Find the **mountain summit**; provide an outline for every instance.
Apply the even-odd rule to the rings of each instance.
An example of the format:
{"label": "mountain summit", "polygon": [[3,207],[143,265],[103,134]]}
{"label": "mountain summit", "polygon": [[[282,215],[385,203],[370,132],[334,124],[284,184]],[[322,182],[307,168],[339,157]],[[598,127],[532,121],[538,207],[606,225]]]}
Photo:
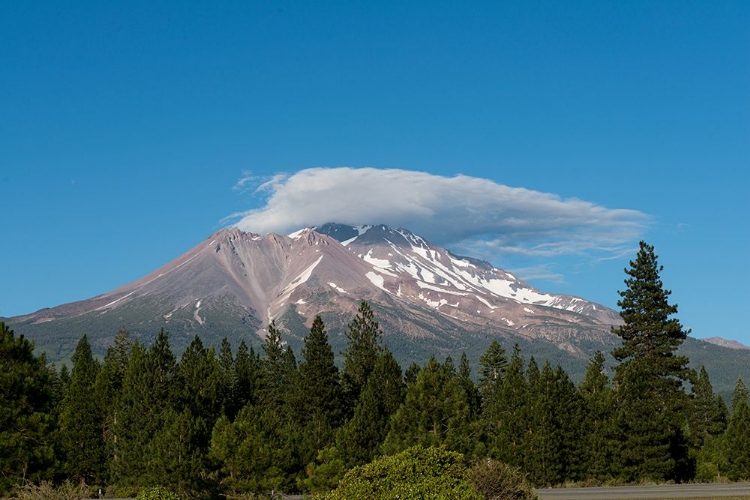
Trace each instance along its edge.
{"label": "mountain summit", "polygon": [[[259,348],[270,322],[275,321],[285,340],[298,352],[316,314],[323,318],[335,353],[346,348],[345,331],[363,299],[369,303],[384,331],[384,340],[403,365],[425,362],[430,355],[458,357],[464,350],[475,363],[494,338],[507,347],[518,343],[526,354],[561,364],[574,376],[582,374],[591,355],[597,350],[608,352],[620,341],[609,329],[621,321],[617,312],[579,297],[544,293],[506,271],[476,259],[458,256],[407,230],[380,225],[353,226],[333,223],[302,229],[290,235],[248,233],[235,228],[220,230],[176,259],[144,277],[108,293],[5,320],[13,330],[34,340],[38,349],[46,352],[50,361],[68,360],[82,335],[87,334],[94,352],[102,355],[122,326],[147,345],[161,327],[169,332],[172,348],[179,355],[197,334],[208,345],[218,345],[225,336],[236,346],[242,340]],[[684,345],[695,365],[710,364],[719,359],[728,368],[726,385],[736,382],[734,365],[747,367],[747,352],[691,340]]]}
{"label": "mountain summit", "polygon": [[[161,327],[170,331],[177,351],[196,333],[205,338],[238,337],[253,341],[262,338],[271,319],[300,334],[318,313],[334,326],[343,326],[351,319],[361,300],[367,300],[376,311],[389,339],[398,342],[399,337],[410,345],[431,338],[447,349],[451,343],[466,347],[475,335],[547,339],[566,351],[577,352],[581,341],[603,341],[610,337],[609,328],[620,320],[616,312],[581,298],[541,292],[511,274],[480,260],[456,256],[406,229],[394,229],[384,225],[351,226],[331,223],[318,227],[302,229],[290,235],[258,234],[223,228],[181,256],[143,278],[103,295],[14,318],[10,322],[19,333],[27,332],[48,350],[53,342],[72,345],[84,332],[103,346],[123,324],[135,335],[151,335]],[[64,358],[66,346],[53,349]]]}

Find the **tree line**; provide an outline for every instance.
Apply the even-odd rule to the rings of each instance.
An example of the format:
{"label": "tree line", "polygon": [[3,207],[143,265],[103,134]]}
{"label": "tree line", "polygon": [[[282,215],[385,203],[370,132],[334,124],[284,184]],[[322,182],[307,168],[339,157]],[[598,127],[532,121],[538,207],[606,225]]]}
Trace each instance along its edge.
{"label": "tree line", "polygon": [[366,301],[348,326],[343,366],[337,367],[323,320],[317,315],[298,355],[284,343],[282,330],[272,321],[260,353],[242,342],[235,349],[225,337],[218,349],[206,347],[197,335],[178,361],[171,351],[167,332],[161,330],[148,347],[121,329],[101,362],[94,358],[86,335],[79,339],[70,368],[48,365],[44,355],[35,356],[32,343],[0,322],[0,495],[25,482],[68,480],[106,488],[117,496],[130,495],[147,486],[167,486],[188,499],[273,491],[317,493],[332,490],[348,470],[415,446],[444,448],[476,462],[488,457],[522,470],[537,487],[575,481],[599,482],[678,481],[750,478],[750,412],[747,389],[740,378],[729,407],[714,392],[705,368],[695,373],[676,351],[686,336],[659,276],[661,270],[652,247],[642,242],[637,257],[630,264],[619,304],[625,325],[612,329],[623,341],[611,354],[617,362],[610,378],[601,351],[591,359],[584,379],[576,386],[561,367],[524,358],[517,345],[509,352],[495,340],[480,358],[476,376],[464,352],[457,362],[450,356],[402,368],[383,342],[383,333]]}

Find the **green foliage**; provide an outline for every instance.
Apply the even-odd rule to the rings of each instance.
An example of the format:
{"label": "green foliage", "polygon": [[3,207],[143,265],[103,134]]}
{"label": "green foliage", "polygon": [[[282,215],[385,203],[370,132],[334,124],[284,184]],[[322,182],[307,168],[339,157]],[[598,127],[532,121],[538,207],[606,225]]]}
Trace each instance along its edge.
{"label": "green foliage", "polygon": [[419,373],[416,383],[407,386],[404,403],[393,416],[390,423],[390,430],[383,445],[383,450],[387,453],[397,452],[414,445],[431,446],[444,445],[450,449],[466,453],[473,450],[475,429],[470,418],[469,404],[456,376],[436,361],[434,356]]}
{"label": "green foliage", "polygon": [[73,367],[70,385],[62,402],[58,423],[58,439],[64,458],[63,469],[69,478],[75,481],[91,484],[100,483],[103,478],[106,463],[105,444],[101,437],[104,417],[102,409],[95,399],[94,386],[99,369],[99,364],[93,357],[87,337],[84,335],[79,342],[73,357]]}
{"label": "green foliage", "polygon": [[337,432],[337,446],[346,463],[348,468],[367,463],[373,460],[379,452],[388,432],[389,420],[402,404],[404,397],[404,386],[400,367],[389,350],[385,348],[379,356],[373,370],[360,396],[352,418]]}
{"label": "green foliage", "polygon": [[750,407],[748,403],[747,390],[742,380],[739,378],[735,391],[732,411],[727,429],[724,438],[725,447],[726,475],[733,480],[745,480],[750,479]]}
{"label": "green foliage", "polygon": [[577,389],[582,403],[582,443],[580,447],[583,477],[602,481],[610,478],[613,472],[611,468],[611,461],[612,447],[610,441],[612,435],[613,415],[613,392],[605,371],[605,356],[598,350],[590,362],[584,379]]}
{"label": "green foliage", "polygon": [[514,466],[521,466],[524,462],[524,448],[530,418],[529,389],[528,382],[524,374],[524,364],[518,345],[515,345],[511,359],[499,390],[494,392],[489,400],[483,401],[483,407],[482,421],[484,428],[488,456]]}
{"label": "green foliage", "polygon": [[479,360],[480,367],[479,380],[479,389],[484,399],[489,398],[492,392],[497,389],[500,385],[505,372],[508,366],[508,360],[505,350],[497,340],[493,340],[489,347],[481,356]]}
{"label": "green foliage", "polygon": [[670,291],[665,289],[659,275],[663,268],[659,266],[652,246],[641,241],[637,257],[624,272],[630,277],[625,280],[626,290],[619,292],[622,300],[618,300],[624,325],[612,329],[624,342],[611,353],[621,363],[615,367],[617,439],[620,443],[617,449],[616,466],[625,479],[649,478],[655,480],[687,480],[693,475],[688,454],[687,440],[683,432],[688,402],[682,384],[694,379],[694,373],[688,367],[688,359],[675,353],[687,336],[678,319],[672,317],[677,311],[677,306],[668,302]]}
{"label": "green foliage", "polygon": [[348,470],[336,447],[328,447],[319,452],[314,462],[311,462],[306,468],[307,477],[300,481],[300,489],[307,492],[316,493],[328,492],[336,488],[339,482]]}
{"label": "green foliage", "polygon": [[149,487],[141,489],[135,500],[180,500],[180,497],[175,493],[165,488],[160,486],[154,487]]}
{"label": "green foliage", "polygon": [[353,407],[373,369],[378,355],[381,350],[381,340],[383,333],[378,323],[374,318],[374,313],[367,302],[362,301],[355,317],[349,324],[346,334],[348,341],[347,349],[343,353],[345,357],[342,373],[342,385],[345,397],[351,407]]}
{"label": "green foliage", "polygon": [[337,489],[322,498],[332,500],[352,500],[389,499],[412,500],[423,499],[478,500],[483,498],[465,478],[466,469],[462,455],[439,447],[424,448],[420,446],[415,446],[393,456],[380,458],[369,464],[357,467],[347,472]]}
{"label": "green foliage", "polygon": [[478,461],[466,472],[466,477],[485,500],[537,500],[538,496],[533,491],[533,487],[518,467],[514,467],[489,458]]}
{"label": "green foliage", "polygon": [[344,415],[344,406],[339,378],[339,371],[335,364],[333,351],[328,341],[328,335],[320,315],[316,316],[309,334],[304,340],[302,352],[302,360],[299,367],[299,379],[301,384],[298,388],[295,407],[298,421],[305,426],[308,449],[303,451],[303,462],[312,461],[321,450],[332,444],[333,438],[333,430],[340,425]]}
{"label": "green foliage", "polygon": [[35,357],[33,353],[34,345],[22,336],[15,337],[14,332],[0,321],[0,495],[7,493],[12,487],[25,480],[34,482],[46,478],[53,459],[53,449],[51,439],[51,433],[54,423],[51,415],[53,392],[51,372],[45,365],[45,359]]}
{"label": "green foliage", "polygon": [[69,481],[65,481],[59,486],[54,486],[52,482],[48,481],[43,481],[39,484],[27,483],[14,491],[14,497],[18,500],[84,500],[92,497],[92,493],[85,487],[79,484]]}

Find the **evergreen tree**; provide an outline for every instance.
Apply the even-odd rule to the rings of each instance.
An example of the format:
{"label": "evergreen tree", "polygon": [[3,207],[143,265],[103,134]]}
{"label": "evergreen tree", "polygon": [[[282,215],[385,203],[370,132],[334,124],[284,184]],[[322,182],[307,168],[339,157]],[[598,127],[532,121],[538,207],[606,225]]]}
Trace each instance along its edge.
{"label": "evergreen tree", "polygon": [[[214,424],[219,417],[223,406],[221,380],[221,369],[214,350],[205,348],[200,338],[196,335],[185,351],[176,369],[175,379],[172,383],[175,405],[179,410],[186,409],[193,418],[202,418],[211,430]],[[210,439],[210,435],[205,435],[204,443],[207,448]]]}
{"label": "evergreen tree", "polygon": [[355,317],[349,324],[346,334],[348,341],[347,349],[343,353],[345,358],[342,373],[342,386],[347,404],[347,408],[353,408],[369,376],[373,369],[378,355],[381,351],[381,340],[383,333],[378,323],[374,318],[374,313],[367,302],[362,301]]}
{"label": "evergreen tree", "polygon": [[233,390],[234,402],[233,414],[227,414],[232,419],[244,406],[256,404],[260,373],[260,359],[258,355],[252,347],[248,348],[243,339],[239,344],[234,364],[235,380],[235,385]]}
{"label": "evergreen tree", "polygon": [[473,451],[476,431],[472,426],[467,398],[456,377],[452,375],[433,356],[419,373],[416,383],[407,387],[405,401],[391,419],[389,432],[383,445],[383,451],[389,455],[417,444],[428,447],[444,445],[449,449],[464,453]]}
{"label": "evergreen tree", "polygon": [[49,469],[53,462],[53,449],[50,436],[54,423],[50,414],[53,394],[52,381],[44,356],[37,357],[33,355],[34,345],[23,336],[16,337],[4,322],[0,322],[0,495],[5,495],[14,486],[24,481],[34,482],[48,477]]}
{"label": "evergreen tree", "polygon": [[[178,493],[181,498],[206,499],[216,498],[218,484],[212,472],[211,462],[209,458],[210,430],[203,418],[192,413],[190,407],[185,407],[179,412],[173,408],[167,408],[162,416],[163,424],[155,433],[148,446],[146,483],[153,486],[162,486]],[[205,435],[209,435],[208,442]]]}
{"label": "evergreen tree", "polygon": [[131,344],[129,333],[125,328],[121,328],[115,336],[114,344],[108,348],[102,365],[97,374],[93,389],[95,399],[97,403],[100,416],[100,433],[105,444],[106,460],[107,467],[102,472],[105,484],[109,479],[109,474],[112,468],[111,463],[115,453],[114,449],[118,439],[116,432],[119,415],[119,400],[121,395],[125,372],[128,366]]}
{"label": "evergreen tree", "polygon": [[735,387],[732,400],[732,411],[724,439],[726,474],[731,480],[745,480],[750,479],[750,407],[748,403],[748,390],[740,377]]}
{"label": "evergreen tree", "polygon": [[275,320],[268,325],[268,333],[262,347],[266,356],[261,360],[260,367],[259,403],[266,407],[280,408],[287,402],[290,388],[290,375],[285,358],[284,346],[281,339],[281,331],[276,327]]}
{"label": "evergreen tree", "polygon": [[721,405],[715,394],[706,369],[702,365],[697,379],[692,388],[692,410],[690,414],[690,429],[694,446],[699,449],[703,447],[705,441],[708,436],[717,436],[723,433],[726,428],[727,421]]}
{"label": "evergreen tree", "polygon": [[348,468],[368,463],[374,459],[380,452],[380,448],[386,437],[391,416],[397,411],[403,402],[405,390],[400,366],[386,346],[378,357],[372,373],[362,392],[355,408],[353,417],[337,432],[337,448]]}
{"label": "evergreen tree", "polygon": [[526,437],[525,462],[525,469],[529,474],[532,482],[539,485],[553,485],[561,483],[568,478],[575,479],[580,469],[580,426],[582,422],[581,407],[575,387],[561,367],[553,370],[547,361],[532,386],[530,383],[531,396],[533,399],[529,430]]}
{"label": "evergreen tree", "polygon": [[70,386],[63,401],[58,422],[58,437],[64,458],[63,470],[70,479],[81,484],[101,484],[106,463],[105,445],[102,434],[102,409],[96,401],[94,387],[100,365],[93,357],[87,337],[85,334],[80,340],[72,357],[73,366]]}
{"label": "evergreen tree", "polygon": [[529,391],[527,379],[524,374],[524,364],[519,347],[516,343],[500,389],[490,400],[483,403],[482,421],[487,443],[487,452],[490,457],[513,466],[522,466],[524,462],[524,448],[527,435],[527,423],[530,417]]}
{"label": "evergreen tree", "polygon": [[731,403],[731,413],[734,414],[739,405],[748,403],[748,398],[750,397],[750,393],[743,380],[742,377],[739,377],[734,389],[732,398]]}
{"label": "evergreen tree", "polygon": [[162,329],[158,333],[154,342],[148,350],[137,341],[133,343],[118,405],[118,417],[114,430],[117,440],[113,445],[112,474],[116,483],[123,486],[146,486],[150,475],[149,454],[152,450],[151,442],[164,425],[166,411],[173,407],[172,393],[173,389],[171,385],[175,374],[176,363],[168,341],[168,334]]}
{"label": "evergreen tree", "polygon": [[313,461],[320,451],[333,444],[333,431],[341,425],[344,412],[338,369],[334,363],[334,353],[328,341],[328,335],[321,317],[315,316],[309,335],[305,337],[302,352],[302,360],[299,366],[299,379],[298,404],[296,410],[298,420],[306,428],[304,433],[309,448],[304,450],[302,456],[304,464]]}
{"label": "evergreen tree", "polygon": [[227,416],[232,420],[238,411],[237,406],[237,399],[234,392],[237,385],[237,380],[234,357],[231,345],[227,337],[224,337],[220,345],[218,359],[220,379],[219,382],[219,395],[221,402],[222,414]]}
{"label": "evergreen tree", "polygon": [[613,350],[612,355],[620,362],[615,368],[617,422],[621,440],[618,459],[622,475],[629,480],[648,478],[659,480],[685,480],[690,478],[692,473],[687,454],[687,442],[682,430],[688,399],[682,385],[693,377],[687,358],[676,353],[688,334],[677,319],[670,317],[677,313],[677,306],[668,303],[670,291],[665,289],[659,275],[663,268],[659,265],[652,246],[641,241],[637,257],[625,271],[629,277],[625,280],[626,290],[618,292],[622,298],[618,302],[624,324],[611,330],[623,340],[621,346]]}
{"label": "evergreen tree", "polygon": [[480,356],[479,363],[480,367],[479,374],[478,388],[481,399],[485,404],[492,400],[501,387],[504,374],[508,366],[508,359],[505,350],[497,340],[493,340],[487,350]]}
{"label": "evergreen tree", "polygon": [[590,361],[583,380],[578,388],[578,392],[583,404],[582,437],[581,453],[585,479],[605,480],[611,476],[612,448],[610,442],[612,438],[613,392],[605,371],[605,357],[601,351],[597,351]]}
{"label": "evergreen tree", "polygon": [[466,395],[469,406],[472,421],[478,418],[481,407],[481,400],[480,393],[472,378],[471,369],[466,352],[462,352],[458,372],[458,380]]}

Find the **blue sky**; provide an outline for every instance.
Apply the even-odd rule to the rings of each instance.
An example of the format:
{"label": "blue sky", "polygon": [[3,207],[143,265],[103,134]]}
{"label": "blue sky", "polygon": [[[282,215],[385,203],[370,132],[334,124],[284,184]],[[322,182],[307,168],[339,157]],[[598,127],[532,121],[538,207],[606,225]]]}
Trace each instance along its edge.
{"label": "blue sky", "polygon": [[750,344],[750,329],[747,325],[750,156],[750,3],[744,1],[699,2],[127,2],[28,2],[4,2],[0,7],[0,263],[0,316],[13,316],[104,293],[156,269],[231,222],[267,230],[326,219],[401,224],[459,253],[471,252],[523,277],[544,291],[574,294],[615,308],[627,266],[641,238],[654,245],[681,321],[697,337],[721,336]]}

